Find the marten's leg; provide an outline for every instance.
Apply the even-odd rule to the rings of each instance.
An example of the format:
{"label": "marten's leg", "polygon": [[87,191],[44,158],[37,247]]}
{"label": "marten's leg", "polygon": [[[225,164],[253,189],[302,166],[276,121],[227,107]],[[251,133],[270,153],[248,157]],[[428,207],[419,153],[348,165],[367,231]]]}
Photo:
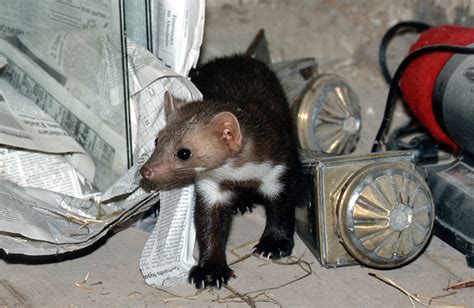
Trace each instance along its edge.
{"label": "marten's leg", "polygon": [[294,244],[293,235],[294,237],[295,223],[295,198],[291,197],[293,196],[291,185],[285,185],[285,186],[281,193],[276,197],[271,198],[265,197],[262,198],[262,203],[265,208],[266,216],[266,223],[264,231],[258,243],[252,251],[263,256],[262,257],[278,259],[279,258],[288,256],[291,254]]}
{"label": "marten's leg", "polygon": [[231,226],[231,222],[233,215],[233,207],[228,200],[214,200],[211,202],[203,198],[198,191],[194,217],[195,221],[197,242],[199,247],[199,260],[197,265],[192,268],[189,274],[189,282],[193,284],[199,289],[208,286],[214,286],[220,288],[222,284],[227,283],[230,278],[235,276],[233,271],[227,265],[225,249]]}

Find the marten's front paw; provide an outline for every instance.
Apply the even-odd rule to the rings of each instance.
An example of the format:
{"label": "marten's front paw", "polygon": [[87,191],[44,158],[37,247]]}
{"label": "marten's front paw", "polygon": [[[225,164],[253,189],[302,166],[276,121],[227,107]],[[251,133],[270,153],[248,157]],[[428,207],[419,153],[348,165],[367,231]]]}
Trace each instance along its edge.
{"label": "marten's front paw", "polygon": [[206,264],[202,266],[194,266],[190,271],[188,279],[190,283],[195,285],[197,289],[201,289],[209,286],[216,287],[220,289],[223,284],[227,284],[228,280],[232,277],[236,277],[232,269],[227,266],[221,266],[213,264]]}
{"label": "marten's front paw", "polygon": [[294,245],[294,242],[292,238],[288,239],[276,239],[271,236],[266,236],[261,238],[258,244],[252,249],[252,253],[254,253],[266,258],[277,259],[291,255],[292,250]]}

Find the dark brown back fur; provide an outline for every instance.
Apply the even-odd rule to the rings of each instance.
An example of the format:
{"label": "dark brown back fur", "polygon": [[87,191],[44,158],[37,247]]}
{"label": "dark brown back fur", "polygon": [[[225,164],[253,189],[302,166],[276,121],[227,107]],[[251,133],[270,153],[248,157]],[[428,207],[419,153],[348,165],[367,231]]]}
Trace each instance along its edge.
{"label": "dark brown back fur", "polygon": [[255,157],[255,161],[271,159],[276,162],[292,164],[297,157],[296,145],[290,111],[286,96],[276,76],[267,65],[257,60],[241,55],[236,55],[228,57],[220,58],[207,63],[191,73],[191,79],[202,93],[206,112],[213,113],[219,110],[229,110],[239,119],[244,136],[249,136],[258,145],[260,157]]}

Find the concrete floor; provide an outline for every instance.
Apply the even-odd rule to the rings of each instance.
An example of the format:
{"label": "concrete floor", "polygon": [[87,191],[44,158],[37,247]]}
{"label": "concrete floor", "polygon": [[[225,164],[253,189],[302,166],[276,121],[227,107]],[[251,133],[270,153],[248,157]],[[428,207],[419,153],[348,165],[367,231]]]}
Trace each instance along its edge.
{"label": "concrete floor", "polygon": [[[236,302],[218,303],[232,294],[228,289],[206,290],[198,294],[192,285],[186,285],[162,291],[155,289],[144,284],[139,269],[139,259],[148,234],[135,228],[127,228],[113,236],[99,248],[85,256],[57,263],[33,265],[0,263],[0,306],[5,307],[164,307],[246,307],[247,303]],[[408,297],[396,289],[369,275],[369,269],[357,266],[333,269],[322,268],[297,236],[293,255],[310,264],[311,270],[294,265],[279,265],[254,257],[249,258],[231,266],[239,277],[230,281],[229,286],[241,294],[251,292],[249,296],[261,295],[254,299],[257,307],[341,307],[414,307]],[[462,255],[435,237],[424,254],[408,266],[395,270],[376,272],[384,277],[391,279],[409,292],[429,297],[447,294],[443,289],[457,281],[474,277],[474,270],[468,268]],[[229,251],[251,241],[257,240],[263,229],[264,221],[262,210],[236,218],[233,232],[228,245]],[[460,290],[455,294],[433,302],[433,308],[456,304],[462,307],[474,307],[474,292],[472,288]],[[234,250],[237,255],[244,256],[252,248],[250,244]],[[236,260],[236,256],[229,252],[229,262]],[[281,286],[304,276],[309,272],[307,276],[286,286]]]}
{"label": "concrete floor", "polygon": [[[310,56],[316,57],[322,72],[333,72],[345,77],[359,96],[362,107],[363,127],[361,140],[356,153],[368,153],[380,121],[386,99],[387,87],[378,71],[376,55],[381,36],[388,27],[397,21],[412,18],[414,1],[401,1],[393,4],[389,1],[322,1],[273,1],[243,0],[208,1],[205,38],[202,54],[204,60],[220,55],[244,51],[258,30],[265,28],[274,62]],[[207,290],[197,294],[190,284],[167,290],[175,295],[146,286],[143,282],[139,269],[139,259],[148,234],[133,228],[127,228],[113,236],[103,245],[89,254],[75,259],[57,263],[34,265],[0,263],[0,306],[27,306],[70,307],[117,306],[144,307],[148,306],[193,307],[245,307],[248,303],[217,303],[232,293],[228,290]],[[306,277],[283,287],[249,294],[254,295],[264,293],[255,299],[258,307],[272,307],[278,304],[284,307],[413,307],[422,305],[412,303],[409,298],[398,290],[369,275],[369,269],[357,266],[334,269],[323,268],[297,236],[294,255],[311,264],[311,273]],[[464,256],[434,236],[426,251],[414,262],[400,269],[376,272],[389,278],[408,291],[430,297],[445,294],[443,290],[449,283],[474,278],[474,270],[467,267]],[[278,265],[252,257],[232,266],[239,278],[230,281],[230,287],[241,294],[280,286],[303,276],[306,272],[297,265]],[[257,239],[263,230],[264,218],[262,210],[236,218],[228,247],[230,261],[237,259],[230,249]],[[474,307],[474,288],[460,290],[455,294],[441,299],[442,303],[433,301],[433,306],[452,304]],[[393,50],[394,58],[401,58],[409,42],[400,42]],[[403,108],[399,105],[394,122],[399,123],[407,117]],[[252,248],[250,244],[235,251],[238,255],[244,255]],[[88,272],[88,280],[82,282]]]}

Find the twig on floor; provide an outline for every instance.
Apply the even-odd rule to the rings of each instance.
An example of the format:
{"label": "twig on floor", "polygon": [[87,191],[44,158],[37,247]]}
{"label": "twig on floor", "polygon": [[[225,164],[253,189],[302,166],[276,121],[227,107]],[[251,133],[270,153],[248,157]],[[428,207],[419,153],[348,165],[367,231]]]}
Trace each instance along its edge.
{"label": "twig on floor", "polygon": [[[232,248],[228,251],[237,258],[242,258],[237,252],[236,254],[236,250],[240,249],[244,247],[252,245],[253,246],[257,244],[258,242],[258,240],[252,240]],[[231,264],[234,264],[239,262],[241,261],[235,261]],[[250,254],[246,254],[245,256],[249,256],[252,254],[248,253]]]}
{"label": "twig on floor", "polygon": [[253,246],[254,246],[260,241],[258,240],[253,240],[246,242],[237,246],[233,247],[230,251],[235,253],[235,250],[241,249],[241,248],[252,245]]}
{"label": "twig on floor", "polygon": [[133,298],[137,295],[142,295],[142,293],[137,291],[132,291],[134,292],[130,292],[127,296],[129,298]]}
{"label": "twig on floor", "polygon": [[[312,274],[311,263],[303,260],[302,261],[303,255],[298,258],[291,256],[286,261],[275,260],[269,259],[265,265],[268,265],[272,263],[285,266],[292,266],[297,265],[306,273],[303,275],[290,281],[277,286],[248,292],[244,293],[240,293],[227,285],[223,286],[233,293],[226,297],[213,300],[220,303],[229,302],[246,302],[250,307],[254,307],[256,302],[265,302],[272,303],[281,307],[281,304],[270,296],[267,292],[273,290],[279,289],[301,280]],[[232,265],[240,262],[252,256],[256,257],[260,260],[264,260],[257,254],[248,254],[241,256],[235,252],[235,250],[256,243],[256,240],[242,244],[230,250],[232,254],[238,259],[228,265]],[[263,295],[267,299],[260,299]],[[251,296],[252,294],[256,295]]]}
{"label": "twig on floor", "polygon": [[[246,292],[245,295],[254,293],[265,292],[278,289],[287,286],[303,279],[311,275],[313,272],[312,273],[311,263],[307,262],[308,261],[301,260],[302,257],[297,258],[293,256],[289,256],[291,257],[288,257],[287,262],[284,262],[275,260],[271,260],[273,264],[274,263],[280,265],[291,265],[289,266],[298,265],[305,273],[305,274],[290,281],[277,286],[258,290],[254,291]],[[257,257],[259,256],[254,256]]]}
{"label": "twig on floor", "polygon": [[[247,303],[250,307],[255,308],[256,308],[256,304],[254,300],[246,295],[243,295],[241,294],[231,287],[225,284],[222,286],[231,292],[232,292],[234,296],[241,299]],[[219,297],[218,298],[218,302],[220,302]]]}
{"label": "twig on floor", "polygon": [[[291,256],[285,261],[273,260],[270,259],[268,264],[274,263],[278,265],[289,266],[298,265],[305,273],[305,274],[295,279],[277,286],[244,293],[239,292],[225,283],[223,287],[232,293],[230,295],[223,297],[217,296],[217,298],[211,301],[221,303],[236,302],[245,303],[251,307],[256,307],[256,303],[262,303],[262,302],[274,304],[282,308],[282,305],[267,292],[273,290],[275,290],[287,286],[305,278],[313,273],[311,267],[311,263],[306,261],[302,260],[303,255],[298,258]],[[237,259],[230,263],[229,266],[234,265],[247,259],[253,256],[261,260],[262,260],[259,255],[249,253],[241,256],[234,251],[250,245],[254,245],[259,241],[250,241],[248,242],[233,248],[230,251]],[[183,299],[196,300],[198,294],[205,290],[212,291],[216,288],[209,288],[199,290],[193,295],[184,296],[175,294],[164,289],[158,288],[156,289],[170,296],[172,296],[169,298],[161,300],[166,303],[175,300]]]}
{"label": "twig on floor", "polygon": [[[234,289],[227,285],[223,286],[233,294],[231,294],[222,298],[218,297],[214,302],[222,303],[237,302],[243,302],[247,303],[251,307],[256,307],[256,303],[271,303],[276,305],[282,308],[282,305],[268,294],[264,292],[257,294],[253,296],[249,296],[248,294],[242,294],[238,292]],[[261,297],[265,297],[265,299],[261,299]]]}
{"label": "twig on floor", "polygon": [[381,276],[381,275],[373,271],[369,271],[369,275],[376,278],[385,283],[397,289],[403,293],[408,296],[414,307],[415,306],[414,301],[422,305],[427,307],[448,308],[454,308],[465,307],[465,305],[460,305],[445,303],[441,303],[434,305],[433,304],[434,301],[438,301],[441,298],[453,295],[457,292],[452,292],[445,294],[429,297],[417,294],[410,292],[399,285],[389,278]]}
{"label": "twig on floor", "polygon": [[75,286],[82,289],[89,291],[93,291],[93,289],[84,285],[87,283],[87,279],[88,279],[90,274],[89,271],[81,282],[74,282]]}

